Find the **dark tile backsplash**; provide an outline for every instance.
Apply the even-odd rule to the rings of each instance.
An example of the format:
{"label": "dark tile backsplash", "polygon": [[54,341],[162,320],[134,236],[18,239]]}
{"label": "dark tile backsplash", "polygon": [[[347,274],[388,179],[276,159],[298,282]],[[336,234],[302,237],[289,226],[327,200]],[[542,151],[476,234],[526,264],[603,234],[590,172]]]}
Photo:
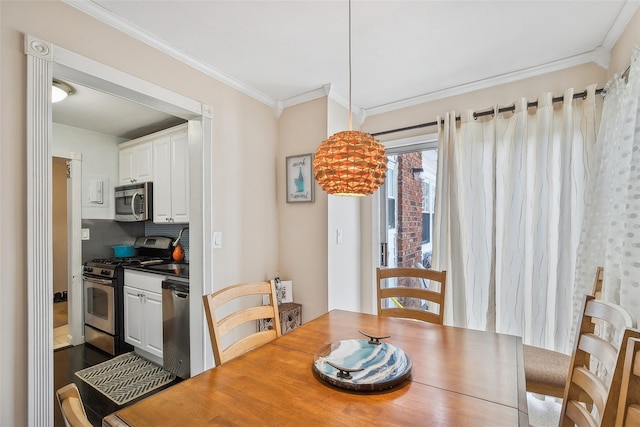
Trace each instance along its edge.
{"label": "dark tile backsplash", "polygon": [[96,258],[112,257],[114,254],[112,246],[124,244],[133,244],[137,236],[143,236],[145,232],[144,222],[117,222],[112,220],[92,219],[82,219],[82,228],[88,228],[90,231],[90,240],[86,240],[82,241],[82,258],[83,262],[89,261]]}
{"label": "dark tile backsplash", "polygon": [[[103,258],[112,257],[114,254],[112,246],[124,244],[133,244],[138,236],[163,236],[170,237],[174,239],[178,237],[180,230],[187,224],[155,224],[151,221],[137,222],[119,222],[111,220],[93,219],[82,219],[82,228],[88,228],[90,231],[90,240],[86,240],[82,241],[82,259],[83,263],[97,258]],[[183,232],[180,242],[185,254],[185,259],[188,263],[189,257],[189,231],[188,229]]]}
{"label": "dark tile backsplash", "polygon": [[[150,221],[145,221],[145,236],[163,236],[170,237],[174,239],[178,237],[180,230],[184,227],[189,225],[187,224],[157,224]],[[187,228],[183,233],[179,243],[182,247],[185,255],[185,261],[189,261],[189,231]]]}

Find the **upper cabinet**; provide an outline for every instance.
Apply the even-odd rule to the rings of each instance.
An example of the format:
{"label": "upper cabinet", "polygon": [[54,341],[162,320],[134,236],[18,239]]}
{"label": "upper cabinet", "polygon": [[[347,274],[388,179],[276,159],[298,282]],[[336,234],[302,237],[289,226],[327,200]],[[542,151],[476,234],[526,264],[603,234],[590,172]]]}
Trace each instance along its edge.
{"label": "upper cabinet", "polygon": [[153,208],[154,214],[153,223],[189,223],[189,165],[188,132],[186,125],[181,125],[168,135],[153,141],[153,168],[156,172],[154,180],[154,203]]}
{"label": "upper cabinet", "polygon": [[135,140],[120,145],[119,157],[119,181],[120,185],[130,184],[140,182],[153,181],[152,145],[152,141],[144,142],[138,142]]}
{"label": "upper cabinet", "polygon": [[124,185],[138,182],[153,181],[153,223],[189,223],[189,162],[188,129],[187,123],[178,126],[120,144],[119,184]]}

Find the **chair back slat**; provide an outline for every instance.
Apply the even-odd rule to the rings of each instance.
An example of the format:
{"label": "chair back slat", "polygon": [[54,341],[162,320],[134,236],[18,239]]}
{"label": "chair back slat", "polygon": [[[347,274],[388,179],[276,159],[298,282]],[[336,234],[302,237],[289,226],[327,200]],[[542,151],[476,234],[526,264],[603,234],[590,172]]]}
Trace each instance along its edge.
{"label": "chair back slat", "polygon": [[618,349],[609,342],[593,334],[588,333],[581,336],[578,346],[579,349],[587,354],[594,356],[599,360],[609,376],[612,374],[616,364],[618,353]]}
{"label": "chair back slat", "polygon": [[[396,268],[380,268],[376,269],[378,315],[392,317],[406,318],[428,322],[442,324],[444,315],[446,276],[446,271],[439,271],[421,268],[411,268],[400,267]],[[437,289],[433,289],[432,284],[437,284]]]}
{"label": "chair back slat", "polygon": [[585,315],[594,318],[605,321],[613,326],[617,330],[622,330],[629,325],[635,323],[630,313],[623,309],[622,311],[620,306],[612,303],[596,299],[596,303],[588,304],[585,310]]}
{"label": "chair back slat", "polygon": [[[281,335],[281,328],[275,286],[272,282],[267,281],[263,282],[248,282],[230,286],[212,294],[203,296],[204,304],[215,363],[219,365],[257,347],[273,340]],[[250,322],[256,322],[263,319],[268,319],[272,321],[273,329],[251,333],[235,340],[226,346],[222,343],[228,343],[234,330]],[[221,314],[234,304],[244,307],[225,315]],[[261,305],[263,296],[269,296],[270,305]],[[256,330],[255,324],[248,327]]]}

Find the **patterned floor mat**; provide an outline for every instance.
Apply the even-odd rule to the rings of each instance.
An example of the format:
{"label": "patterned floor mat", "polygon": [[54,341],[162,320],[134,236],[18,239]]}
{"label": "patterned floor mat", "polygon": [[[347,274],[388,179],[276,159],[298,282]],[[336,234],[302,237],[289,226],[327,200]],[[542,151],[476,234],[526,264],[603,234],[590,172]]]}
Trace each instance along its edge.
{"label": "patterned floor mat", "polygon": [[80,378],[95,388],[118,405],[122,405],[174,380],[175,376],[161,367],[134,353],[130,352],[116,357],[108,361],[82,370],[74,373]]}

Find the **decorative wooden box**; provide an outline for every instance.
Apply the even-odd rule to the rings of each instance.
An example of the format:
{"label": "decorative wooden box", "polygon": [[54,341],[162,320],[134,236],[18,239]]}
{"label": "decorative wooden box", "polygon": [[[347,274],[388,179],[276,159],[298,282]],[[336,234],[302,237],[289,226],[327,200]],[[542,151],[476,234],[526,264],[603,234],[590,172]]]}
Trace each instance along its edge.
{"label": "decorative wooden box", "polygon": [[[301,304],[295,303],[283,303],[278,306],[279,310],[281,329],[282,335],[296,328],[302,324]],[[269,319],[259,320],[258,327],[260,331],[271,329],[273,322]]]}

